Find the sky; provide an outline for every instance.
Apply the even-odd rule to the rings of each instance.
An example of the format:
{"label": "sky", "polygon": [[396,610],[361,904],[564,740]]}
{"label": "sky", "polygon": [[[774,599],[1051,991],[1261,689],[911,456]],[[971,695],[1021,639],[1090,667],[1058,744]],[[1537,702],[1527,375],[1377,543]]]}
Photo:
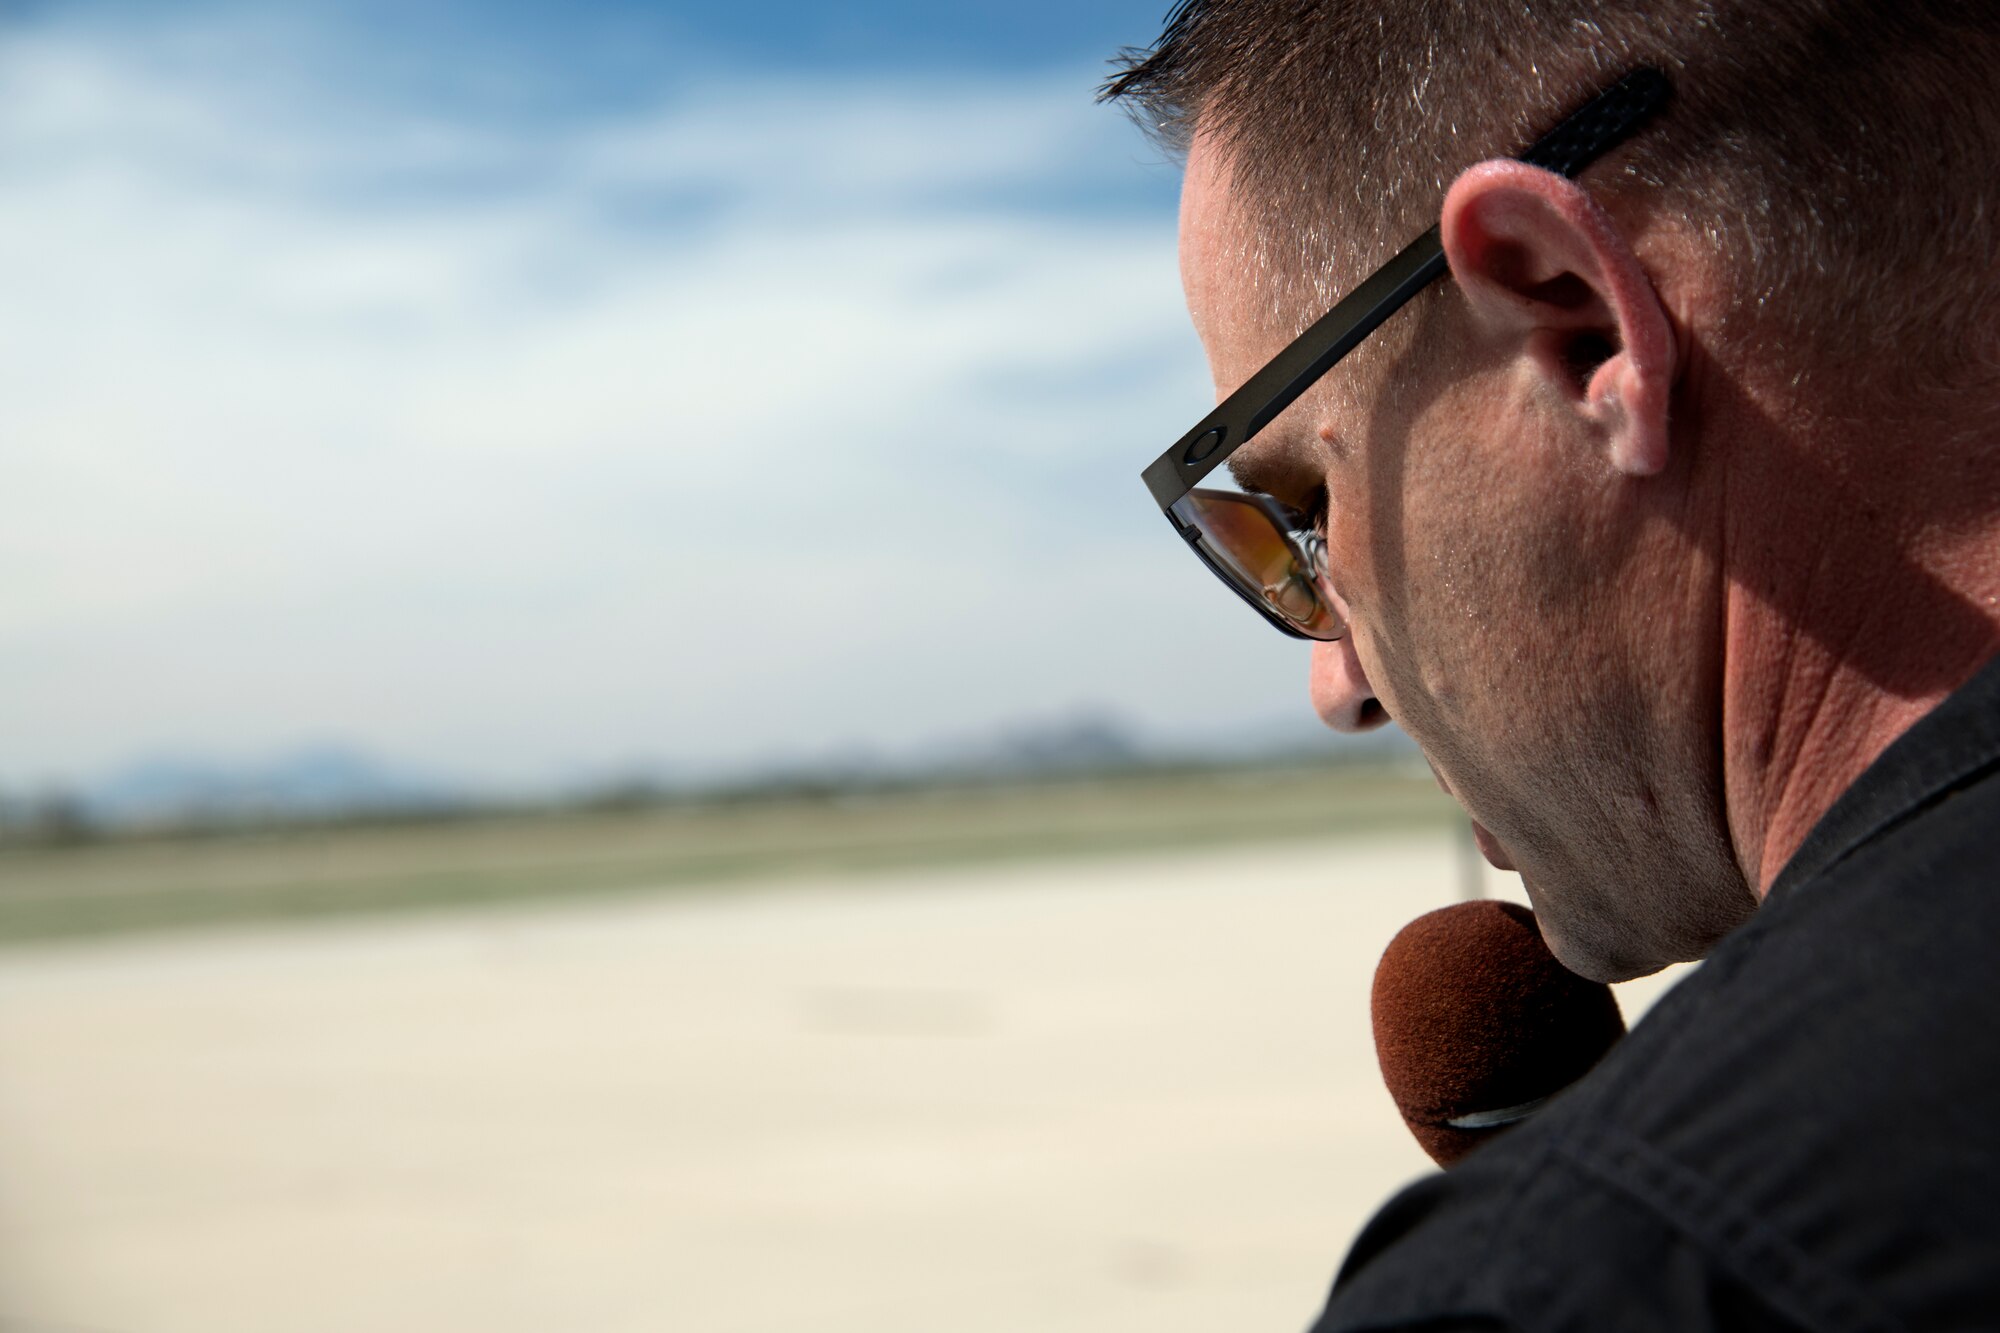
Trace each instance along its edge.
{"label": "sky", "polygon": [[1154,37],[1167,0],[1080,5],[485,3],[15,3],[0,9],[0,627],[0,786],[75,783],[160,754],[249,759],[331,741],[470,783],[514,787],[634,771],[703,773],[840,753],[890,754],[1072,716],[1110,716],[1157,737],[1312,731],[1302,647],[1270,632],[1179,548],[1136,474],[1212,402],[1212,387],[1181,303],[1173,248],[1178,169],[1091,93],[1113,51]]}

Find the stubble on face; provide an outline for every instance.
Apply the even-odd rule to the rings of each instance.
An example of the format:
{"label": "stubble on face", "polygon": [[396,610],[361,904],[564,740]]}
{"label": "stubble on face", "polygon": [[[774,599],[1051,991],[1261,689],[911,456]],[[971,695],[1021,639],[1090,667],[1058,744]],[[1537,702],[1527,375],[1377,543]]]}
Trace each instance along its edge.
{"label": "stubble on face", "polygon": [[[1658,505],[1666,489],[1641,496],[1622,486],[1506,350],[1473,337],[1449,285],[1418,300],[1374,356],[1349,362],[1238,456],[1239,477],[1294,504],[1326,486],[1330,566],[1349,613],[1354,651],[1379,702],[1423,748],[1458,801],[1497,838],[1521,872],[1552,948],[1573,971],[1618,981],[1704,954],[1756,906],[1727,840],[1713,735],[1697,720],[1717,716],[1698,667],[1705,650],[1697,578]],[[1288,336],[1260,314],[1272,276],[1244,265],[1259,249],[1243,234],[1223,161],[1197,139],[1183,205],[1182,262],[1190,303],[1221,392],[1232,390]]]}
{"label": "stubble on face", "polygon": [[1574,970],[1600,980],[1622,980],[1703,955],[1756,907],[1727,838],[1716,733],[1719,705],[1702,665],[1712,659],[1714,625],[1702,612],[1700,559],[1681,538],[1670,487],[1636,487],[1607,466],[1563,405],[1512,357],[1467,335],[1455,291],[1446,289],[1408,355],[1385,369],[1351,473],[1330,485],[1332,567],[1361,590],[1357,645],[1390,710],[1431,757],[1466,810],[1493,833],[1520,871],[1552,948]]}

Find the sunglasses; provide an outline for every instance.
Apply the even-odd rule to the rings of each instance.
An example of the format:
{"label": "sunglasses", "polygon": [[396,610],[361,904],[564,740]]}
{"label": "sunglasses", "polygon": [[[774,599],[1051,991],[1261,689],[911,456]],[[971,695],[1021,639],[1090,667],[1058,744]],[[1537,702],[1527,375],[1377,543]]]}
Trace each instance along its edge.
{"label": "sunglasses", "polygon": [[[1211,571],[1283,633],[1298,638],[1333,642],[1344,636],[1348,628],[1335,607],[1323,535],[1308,517],[1265,494],[1197,488],[1197,483],[1279,415],[1388,318],[1448,269],[1435,225],[1363,281],[1142,472],[1143,480],[1173,527]],[[1518,160],[1571,178],[1631,135],[1666,102],[1671,87],[1662,71],[1643,67],[1621,77],[1518,156]]]}

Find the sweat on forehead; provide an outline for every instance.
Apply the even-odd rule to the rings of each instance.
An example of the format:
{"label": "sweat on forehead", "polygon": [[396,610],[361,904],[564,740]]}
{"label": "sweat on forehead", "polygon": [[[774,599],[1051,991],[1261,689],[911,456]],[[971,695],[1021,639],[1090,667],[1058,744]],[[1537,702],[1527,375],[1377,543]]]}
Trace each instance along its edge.
{"label": "sweat on forehead", "polygon": [[1227,329],[1233,335],[1254,331],[1276,334],[1298,319],[1299,295],[1296,266],[1275,264],[1271,239],[1246,209],[1229,148],[1215,136],[1198,135],[1188,150],[1180,221],[1180,256],[1183,282],[1196,328],[1205,335],[1227,321],[1246,326]]}
{"label": "sweat on forehead", "polygon": [[[1230,392],[1332,305],[1333,276],[1324,268],[1309,272],[1246,204],[1229,145],[1203,133],[1190,144],[1182,200],[1180,242],[1181,273],[1193,324],[1209,351],[1219,393]],[[1403,312],[1364,343],[1246,448],[1260,459],[1278,436],[1293,437],[1294,453],[1316,453],[1313,430],[1330,416],[1338,417],[1355,409],[1384,359],[1406,349],[1421,320]],[[1421,308],[1433,293],[1427,292],[1415,298]]]}

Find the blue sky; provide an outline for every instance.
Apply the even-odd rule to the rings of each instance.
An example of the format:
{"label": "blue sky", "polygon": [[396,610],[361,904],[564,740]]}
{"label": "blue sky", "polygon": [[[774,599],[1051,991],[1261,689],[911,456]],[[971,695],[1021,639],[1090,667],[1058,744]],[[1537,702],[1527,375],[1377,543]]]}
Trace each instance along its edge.
{"label": "blue sky", "polygon": [[0,431],[0,554],[11,572],[0,608],[0,783],[77,780],[151,753],[252,757],[331,739],[472,781],[518,786],[636,768],[716,769],[860,748],[886,753],[1077,712],[1107,712],[1162,734],[1313,725],[1303,703],[1304,656],[1230,601],[1174,543],[1135,476],[1212,398],[1173,270],[1176,171],[1090,93],[1112,49],[1152,37],[1165,4],[655,6],[366,2],[341,5],[17,4],[0,33]]}

